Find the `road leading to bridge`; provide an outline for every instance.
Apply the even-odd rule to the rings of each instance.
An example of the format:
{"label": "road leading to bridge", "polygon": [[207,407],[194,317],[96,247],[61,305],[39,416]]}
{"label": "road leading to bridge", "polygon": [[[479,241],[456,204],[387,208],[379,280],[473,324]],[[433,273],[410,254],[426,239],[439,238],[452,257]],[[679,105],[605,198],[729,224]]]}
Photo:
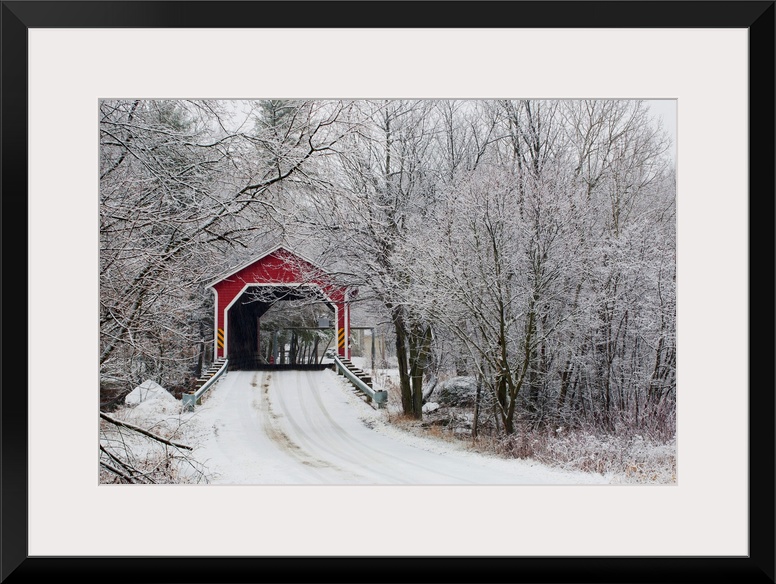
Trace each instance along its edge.
{"label": "road leading to bridge", "polygon": [[524,461],[496,459],[465,451],[462,446],[408,436],[382,422],[383,411],[375,411],[353,395],[348,385],[332,371],[285,371],[233,371],[217,384],[193,417],[199,444],[193,455],[214,473],[213,484],[333,484],[338,485],[379,484],[383,485],[506,484],[567,484],[606,483],[604,477],[582,473],[567,473]]}

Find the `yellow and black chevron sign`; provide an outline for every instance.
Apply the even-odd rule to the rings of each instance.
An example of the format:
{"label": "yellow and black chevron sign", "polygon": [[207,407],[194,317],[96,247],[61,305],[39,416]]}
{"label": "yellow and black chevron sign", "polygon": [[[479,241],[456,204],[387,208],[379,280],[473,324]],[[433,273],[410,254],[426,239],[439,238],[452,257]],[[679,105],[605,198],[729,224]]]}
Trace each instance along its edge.
{"label": "yellow and black chevron sign", "polygon": [[220,350],[224,348],[224,331],[222,328],[218,328],[217,331],[217,346]]}
{"label": "yellow and black chevron sign", "polygon": [[343,328],[339,328],[338,333],[338,347],[342,349],[345,345],[345,329]]}

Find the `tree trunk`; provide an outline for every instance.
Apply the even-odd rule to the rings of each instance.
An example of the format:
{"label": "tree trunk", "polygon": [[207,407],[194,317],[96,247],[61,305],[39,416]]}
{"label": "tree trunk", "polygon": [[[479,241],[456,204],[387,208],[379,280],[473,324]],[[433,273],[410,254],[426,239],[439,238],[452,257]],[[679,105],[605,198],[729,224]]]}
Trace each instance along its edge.
{"label": "tree trunk", "polygon": [[199,344],[198,357],[197,364],[195,370],[195,377],[200,378],[202,374],[203,367],[204,361],[205,348],[205,344],[204,340],[200,340]]}
{"label": "tree trunk", "polygon": [[422,405],[423,400],[422,393],[423,377],[428,361],[428,356],[430,352],[431,334],[431,329],[427,326],[413,325],[411,334],[409,339],[410,343],[410,371],[412,395],[412,414],[417,420],[422,418]]}
{"label": "tree trunk", "polygon": [[408,415],[412,413],[412,397],[408,367],[407,338],[408,336],[400,306],[393,309],[393,318],[396,336],[396,348],[399,374],[399,378],[402,407],[403,412]]}
{"label": "tree trunk", "polygon": [[479,414],[481,399],[481,393],[482,379],[481,375],[477,375],[477,382],[475,396],[474,415],[472,429],[472,437],[473,441],[477,439],[478,433],[478,424]]}

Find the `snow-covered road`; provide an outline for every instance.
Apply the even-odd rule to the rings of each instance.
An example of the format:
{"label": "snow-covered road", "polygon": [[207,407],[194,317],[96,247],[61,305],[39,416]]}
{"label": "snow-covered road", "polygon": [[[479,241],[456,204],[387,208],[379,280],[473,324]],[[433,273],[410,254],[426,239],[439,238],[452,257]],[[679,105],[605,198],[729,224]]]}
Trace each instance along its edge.
{"label": "snow-covered road", "polygon": [[383,484],[441,485],[448,484],[574,484],[607,483],[601,475],[561,471],[524,461],[493,458],[467,451],[463,445],[411,436],[384,423],[384,411],[375,411],[360,399],[343,379],[331,371],[232,371],[218,383],[190,420],[197,435],[194,457],[209,468],[213,484]]}

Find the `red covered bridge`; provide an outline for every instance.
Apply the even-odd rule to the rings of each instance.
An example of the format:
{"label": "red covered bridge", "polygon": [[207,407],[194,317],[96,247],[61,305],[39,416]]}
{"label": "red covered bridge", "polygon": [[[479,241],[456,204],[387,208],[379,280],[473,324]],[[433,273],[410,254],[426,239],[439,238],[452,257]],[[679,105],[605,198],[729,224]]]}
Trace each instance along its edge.
{"label": "red covered bridge", "polygon": [[215,359],[227,358],[257,352],[260,339],[259,319],[276,301],[308,299],[324,303],[333,311],[336,325],[337,352],[342,358],[349,359],[350,314],[348,289],[334,284],[331,276],[312,262],[281,246],[276,248],[220,277],[208,285],[215,293]]}

